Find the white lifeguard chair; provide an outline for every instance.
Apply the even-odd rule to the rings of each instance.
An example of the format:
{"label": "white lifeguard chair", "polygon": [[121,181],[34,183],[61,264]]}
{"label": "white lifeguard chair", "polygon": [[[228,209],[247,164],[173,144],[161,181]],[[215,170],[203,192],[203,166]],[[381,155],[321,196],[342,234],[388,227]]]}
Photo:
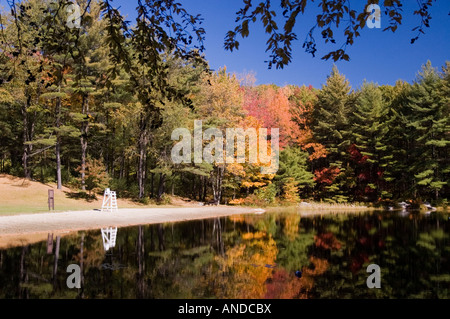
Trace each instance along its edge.
{"label": "white lifeguard chair", "polygon": [[117,201],[116,191],[112,191],[108,188],[106,188],[104,194],[104,196],[102,206],[102,212],[105,211],[113,212],[118,210]]}
{"label": "white lifeguard chair", "polygon": [[106,228],[101,228],[102,239],[103,241],[104,250],[107,251],[111,248],[115,247],[117,235],[117,232],[118,228],[116,227],[110,227]]}

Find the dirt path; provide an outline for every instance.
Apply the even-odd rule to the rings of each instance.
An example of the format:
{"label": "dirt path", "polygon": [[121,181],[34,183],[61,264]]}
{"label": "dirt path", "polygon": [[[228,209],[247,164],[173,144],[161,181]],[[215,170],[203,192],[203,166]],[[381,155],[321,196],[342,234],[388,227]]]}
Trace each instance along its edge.
{"label": "dirt path", "polygon": [[183,221],[198,219],[210,218],[240,214],[253,213],[261,211],[253,208],[243,207],[213,206],[211,207],[205,207],[156,208],[138,209],[120,209],[116,212],[103,212],[94,210],[84,211],[77,211],[58,213],[49,213],[29,214],[10,216],[4,216],[0,217],[0,248],[4,248],[12,245],[24,244],[41,240],[45,240],[48,233],[56,233],[63,234],[81,230],[98,229],[103,227],[114,226],[120,227],[136,225]]}

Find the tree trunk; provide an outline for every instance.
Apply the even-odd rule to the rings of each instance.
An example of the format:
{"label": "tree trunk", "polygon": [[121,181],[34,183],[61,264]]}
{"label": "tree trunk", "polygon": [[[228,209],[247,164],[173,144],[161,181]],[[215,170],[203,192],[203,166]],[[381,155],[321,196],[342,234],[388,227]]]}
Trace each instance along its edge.
{"label": "tree trunk", "polygon": [[[28,96],[26,103],[22,106],[23,126],[23,148],[22,163],[24,171],[24,177],[31,180],[31,170],[28,164],[28,160],[32,150],[32,145],[26,143],[31,141],[32,137],[32,133],[30,131],[30,127],[28,109],[30,105],[31,101],[31,96]],[[34,131],[34,124],[33,129]]]}
{"label": "tree trunk", "polygon": [[83,121],[81,129],[81,135],[80,139],[81,145],[81,187],[82,191],[86,191],[85,179],[86,173],[86,163],[88,143],[87,138],[89,128],[89,124],[88,113],[89,112],[88,97],[85,93],[83,96],[82,109],[82,113],[85,117],[85,121]]}
{"label": "tree trunk", "polygon": [[152,171],[151,176],[151,187],[150,198],[154,198],[154,175],[155,175]]}
{"label": "tree trunk", "polygon": [[159,185],[158,190],[158,200],[161,200],[163,193],[164,195],[165,189],[166,174],[162,173],[160,173]]}
{"label": "tree trunk", "polygon": [[28,179],[30,179],[31,176],[30,171],[28,168],[28,150],[29,148],[27,144],[28,140],[28,120],[27,107],[25,104],[22,109],[23,121],[23,148],[22,163],[24,171],[24,177]]}
{"label": "tree trunk", "polygon": [[144,197],[145,191],[146,157],[146,154],[148,142],[147,129],[147,125],[146,120],[141,113],[141,117],[139,126],[140,130],[139,135],[139,157],[137,177],[138,177],[139,195],[139,199],[142,199]]}
{"label": "tree trunk", "polygon": [[174,190],[175,186],[174,179],[172,179],[171,188],[171,195],[174,196]]}
{"label": "tree trunk", "polygon": [[203,189],[202,200],[200,200],[204,202],[206,200],[207,190],[207,178],[203,176],[202,179]]}
{"label": "tree trunk", "polygon": [[[59,131],[57,130],[56,135],[56,145],[55,149],[57,172],[56,171],[57,179],[57,189],[60,190],[62,189],[61,165],[61,139]],[[60,125],[61,117],[61,99],[62,98],[58,97],[56,103],[56,115],[57,113],[56,122],[56,128],[59,129]]]}
{"label": "tree trunk", "polygon": [[216,174],[213,173],[212,184],[214,202],[216,205],[220,204],[221,199],[222,195],[222,189],[223,177],[225,168],[224,165],[219,165],[216,170]]}

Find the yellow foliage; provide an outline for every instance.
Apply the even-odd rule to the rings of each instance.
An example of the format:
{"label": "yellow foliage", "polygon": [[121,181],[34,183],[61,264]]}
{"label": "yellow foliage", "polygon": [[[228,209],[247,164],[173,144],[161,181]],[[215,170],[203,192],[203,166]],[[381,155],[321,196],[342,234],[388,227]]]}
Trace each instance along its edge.
{"label": "yellow foliage", "polygon": [[264,237],[267,234],[263,232],[259,232],[253,233],[249,232],[242,235],[242,238],[246,240],[251,239],[260,239]]}
{"label": "yellow foliage", "polygon": [[288,239],[292,241],[293,240],[299,235],[299,226],[300,220],[301,218],[299,214],[287,214],[284,220],[284,233],[288,238]]}
{"label": "yellow foliage", "polygon": [[274,264],[278,251],[274,239],[262,232],[253,233],[248,233],[241,236],[246,240],[245,244],[236,245],[229,249],[224,256],[218,256],[215,258],[219,266],[220,271],[225,275],[219,277],[222,279],[217,290],[216,295],[220,298],[254,299],[261,298],[266,294],[266,282],[272,275],[273,269],[264,266]]}
{"label": "yellow foliage", "polygon": [[232,205],[240,205],[244,203],[245,201],[245,199],[243,198],[237,198],[239,199],[234,199],[229,201],[228,203]]}

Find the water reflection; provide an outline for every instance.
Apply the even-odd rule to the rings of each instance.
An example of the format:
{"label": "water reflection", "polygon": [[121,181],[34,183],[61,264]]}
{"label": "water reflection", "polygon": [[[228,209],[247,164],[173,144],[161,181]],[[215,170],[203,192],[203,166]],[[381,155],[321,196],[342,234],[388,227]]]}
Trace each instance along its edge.
{"label": "water reflection", "polygon": [[117,234],[118,228],[116,227],[109,227],[105,228],[101,228],[101,232],[103,243],[104,250],[107,251],[111,248],[115,247],[116,243]]}
{"label": "water reflection", "polygon": [[[245,215],[177,223],[118,228],[112,227],[60,237],[49,233],[47,241],[21,247],[0,250],[0,298],[271,298],[450,298],[450,222],[448,217],[434,212],[428,215],[387,211],[350,214],[341,213],[302,217],[296,213],[273,213]],[[381,265],[381,289],[368,289],[366,267],[373,263]],[[66,287],[67,267],[72,263],[81,267],[81,289],[70,289]]]}

